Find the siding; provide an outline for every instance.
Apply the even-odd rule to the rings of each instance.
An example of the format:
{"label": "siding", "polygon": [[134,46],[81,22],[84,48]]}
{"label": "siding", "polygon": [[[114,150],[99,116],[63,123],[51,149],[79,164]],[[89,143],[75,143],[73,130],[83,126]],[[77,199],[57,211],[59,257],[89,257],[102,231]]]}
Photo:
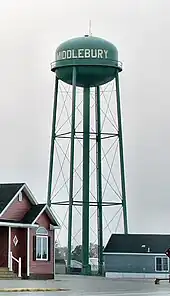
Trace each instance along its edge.
{"label": "siding", "polygon": [[50,226],[51,222],[46,213],[44,213],[37,219],[36,223],[37,223],[42,226],[46,228],[46,229],[50,229]]}
{"label": "siding", "polygon": [[[124,254],[120,255],[115,254],[111,255],[104,255],[105,268],[105,272],[128,273],[155,273],[155,255],[151,255],[151,254],[144,256],[146,255],[128,255]],[[162,272],[165,273],[169,273],[167,272]]]}
{"label": "siding", "polygon": [[13,202],[5,212],[2,216],[1,219],[8,219],[17,220],[15,221],[21,220],[31,207],[31,204],[28,199],[24,192],[21,193],[23,193],[23,197],[22,201],[18,201],[18,200],[17,196],[16,198]]}
{"label": "siding", "polygon": [[[23,228],[12,228],[11,231],[11,249],[13,256],[17,258],[21,257],[21,262],[22,274],[24,274],[26,273],[27,255],[27,229]],[[15,272],[18,272],[18,263],[16,263],[13,259],[13,268]],[[15,236],[15,234],[18,239],[18,243],[15,247],[13,240]]]}
{"label": "siding", "polygon": [[34,229],[30,229],[30,274],[54,274],[54,231],[52,230],[50,230],[50,221],[48,217],[45,213],[43,213],[36,222],[41,226],[45,227],[48,231],[48,235],[50,236],[51,240],[51,252],[50,261],[33,261],[33,237],[36,233],[36,230]]}

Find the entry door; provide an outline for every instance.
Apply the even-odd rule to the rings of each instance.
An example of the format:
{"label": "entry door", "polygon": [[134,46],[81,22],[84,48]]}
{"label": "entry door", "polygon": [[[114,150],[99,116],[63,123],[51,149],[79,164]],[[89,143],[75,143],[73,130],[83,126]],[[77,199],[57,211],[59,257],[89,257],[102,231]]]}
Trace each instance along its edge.
{"label": "entry door", "polygon": [[7,267],[8,265],[8,227],[0,227],[0,267]]}
{"label": "entry door", "polygon": [[[26,274],[27,266],[27,229],[25,228],[12,228],[11,245],[11,250],[14,257],[18,259],[21,257],[21,271],[22,275],[24,275]],[[14,272],[18,273],[18,263],[16,264],[13,260],[13,268]],[[17,242],[16,244],[15,242],[15,238]]]}

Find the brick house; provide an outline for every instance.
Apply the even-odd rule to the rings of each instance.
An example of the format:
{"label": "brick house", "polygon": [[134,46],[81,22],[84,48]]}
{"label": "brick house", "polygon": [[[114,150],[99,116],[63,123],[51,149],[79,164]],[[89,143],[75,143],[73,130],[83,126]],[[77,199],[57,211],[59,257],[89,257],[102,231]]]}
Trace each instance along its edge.
{"label": "brick house", "polygon": [[52,210],[45,204],[39,204],[25,183],[11,183],[9,184],[0,184],[0,235],[1,239],[0,258],[0,268],[7,268],[15,273],[20,277],[29,278],[49,279],[54,277],[54,269],[55,265],[54,258],[54,252],[55,230],[60,228],[59,224]]}

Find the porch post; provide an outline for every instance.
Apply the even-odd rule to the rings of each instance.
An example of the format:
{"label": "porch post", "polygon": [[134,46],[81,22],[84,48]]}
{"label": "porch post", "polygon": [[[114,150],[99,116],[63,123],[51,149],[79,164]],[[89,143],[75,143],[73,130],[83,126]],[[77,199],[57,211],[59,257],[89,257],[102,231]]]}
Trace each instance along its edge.
{"label": "porch post", "polygon": [[29,277],[30,273],[30,228],[27,228],[27,277]]}
{"label": "porch post", "polygon": [[9,225],[8,230],[8,267],[10,270],[11,260],[11,228]]}
{"label": "porch post", "polygon": [[55,253],[55,230],[53,230],[53,245],[54,243],[53,248],[53,260],[54,260],[53,264],[54,272],[53,270],[54,278],[55,279],[56,266],[55,262],[56,258]]}

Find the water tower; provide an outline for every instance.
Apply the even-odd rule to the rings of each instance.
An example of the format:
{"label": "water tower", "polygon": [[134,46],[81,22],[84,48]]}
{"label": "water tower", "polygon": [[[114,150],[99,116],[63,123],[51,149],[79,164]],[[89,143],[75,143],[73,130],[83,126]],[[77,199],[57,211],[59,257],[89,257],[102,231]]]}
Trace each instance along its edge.
{"label": "water tower", "polygon": [[[51,145],[49,170],[48,191],[48,206],[57,205],[62,206],[58,212],[66,205],[68,208],[68,226],[67,230],[68,248],[67,267],[70,272],[71,259],[73,216],[73,207],[81,207],[81,219],[82,268],[83,274],[89,274],[89,247],[90,211],[91,207],[96,209],[96,220],[97,227],[96,231],[98,240],[98,262],[99,274],[103,273],[103,236],[104,232],[103,225],[103,210],[105,207],[122,206],[123,217],[124,233],[128,233],[126,201],[123,146],[121,116],[119,82],[119,74],[122,70],[122,65],[118,60],[118,52],[115,46],[102,38],[86,35],[84,37],[74,38],[63,43],[56,49],[55,61],[51,65],[51,69],[55,74],[55,84],[53,114]],[[104,201],[103,194],[102,181],[105,176],[103,170],[102,143],[108,139],[114,139],[118,138],[119,150],[120,183],[121,197],[119,201],[114,201],[114,196],[112,193],[109,201]],[[67,194],[63,194],[60,200],[52,198],[53,191],[52,187],[56,180],[54,176],[54,157],[55,143],[61,139],[67,139],[69,142],[69,154],[64,157],[68,160],[67,167],[64,172],[60,172],[59,176],[61,176],[69,181]],[[101,123],[101,96],[106,92],[100,88],[112,81],[114,82],[116,99],[115,103],[118,129],[117,132],[107,131],[102,132]],[[62,133],[56,131],[56,121],[58,117],[58,106],[63,98],[58,96],[59,86],[61,82],[71,87],[71,93],[69,109],[70,111],[70,127]],[[75,188],[77,185],[75,178],[77,164],[75,159],[78,159],[82,165],[80,176],[81,184],[79,191],[79,199],[75,199]],[[77,106],[77,98],[82,95],[82,128],[78,129],[79,123],[76,124]],[[91,162],[93,163],[95,172],[96,181],[91,183]],[[93,201],[91,201],[90,196],[91,189],[90,185],[96,188]],[[90,156],[91,146],[91,142],[95,144],[95,156]],[[62,153],[58,153],[58,165],[57,169],[62,168],[62,162],[60,158]],[[76,140],[82,143],[79,151],[75,149]],[[91,104],[93,98],[94,103],[95,113],[91,113]],[[67,148],[61,145],[60,147],[65,155]],[[65,119],[63,108],[59,117]],[[110,105],[106,94],[106,101],[105,105]],[[111,163],[111,159],[109,159],[111,174],[112,172]],[[109,106],[106,111],[106,116],[109,109]],[[91,131],[91,125],[95,126]],[[68,180],[65,176],[69,176]]]}

